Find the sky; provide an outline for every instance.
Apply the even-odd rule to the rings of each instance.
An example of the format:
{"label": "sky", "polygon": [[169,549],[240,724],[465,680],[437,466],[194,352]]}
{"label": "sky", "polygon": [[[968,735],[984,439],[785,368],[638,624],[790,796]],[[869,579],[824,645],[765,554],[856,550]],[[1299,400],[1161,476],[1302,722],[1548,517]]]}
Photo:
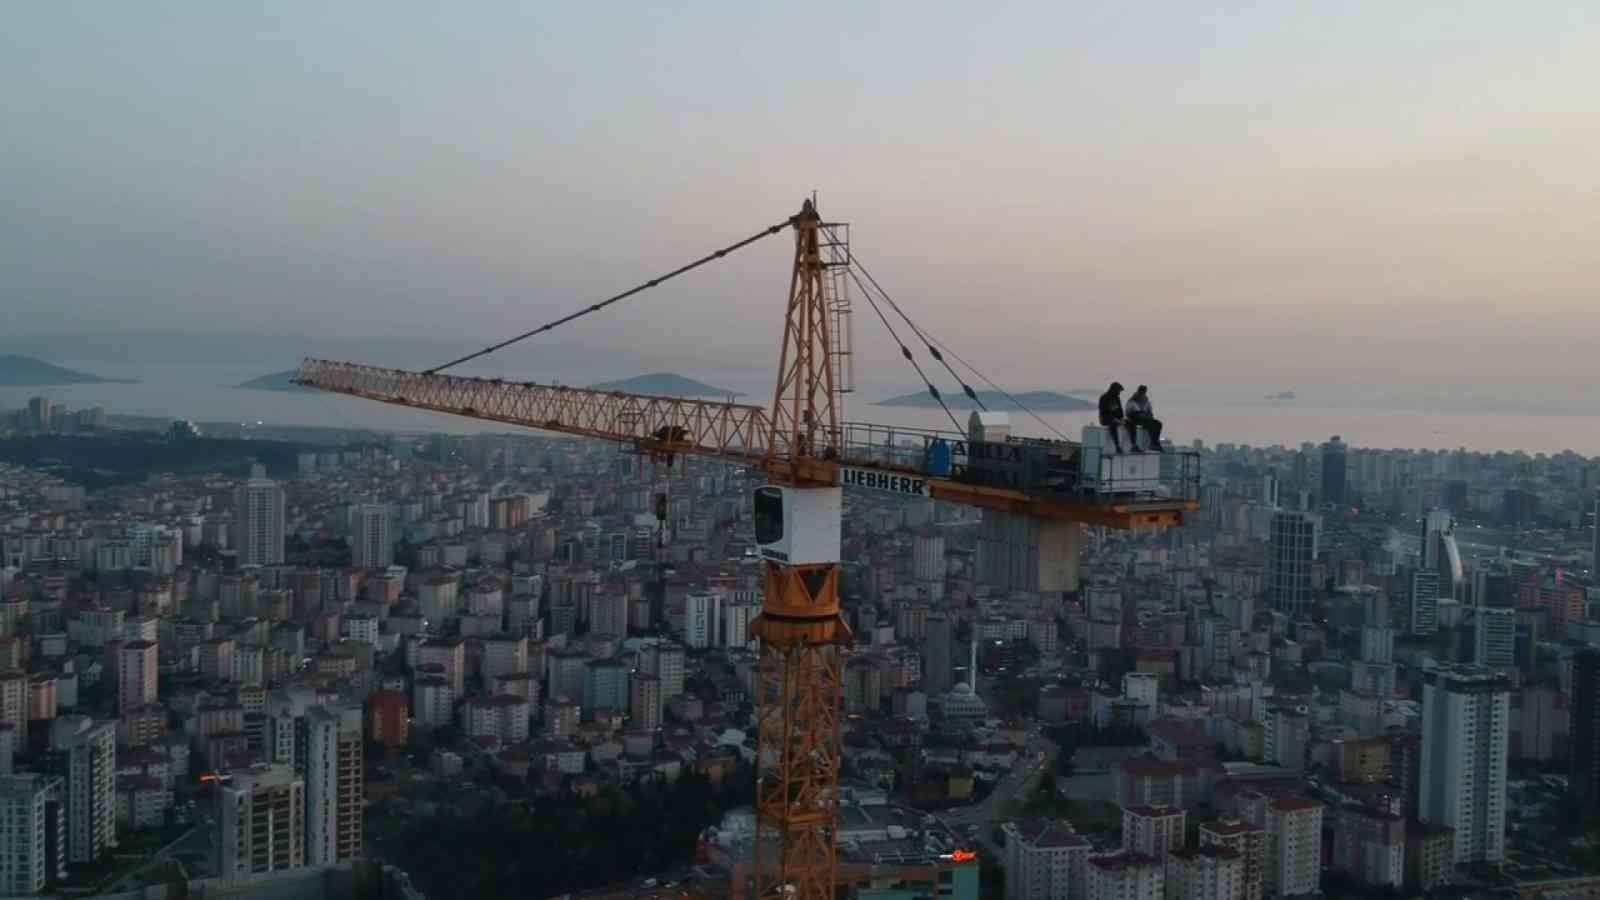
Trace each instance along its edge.
{"label": "sky", "polygon": [[[825,217],[851,223],[854,251],[918,322],[1010,388],[1079,387],[1109,378],[1242,391],[1420,389],[1600,402],[1597,379],[1600,200],[1600,10],[1587,3],[1008,3],[610,4],[285,1],[277,3],[33,3],[10,10],[0,46],[0,329],[6,336],[162,332],[494,340],[602,298],[788,217],[815,190]],[[774,365],[792,245],[778,238],[544,339],[676,362],[756,369]],[[861,367],[881,382],[912,379],[879,324],[863,309],[855,328]]]}

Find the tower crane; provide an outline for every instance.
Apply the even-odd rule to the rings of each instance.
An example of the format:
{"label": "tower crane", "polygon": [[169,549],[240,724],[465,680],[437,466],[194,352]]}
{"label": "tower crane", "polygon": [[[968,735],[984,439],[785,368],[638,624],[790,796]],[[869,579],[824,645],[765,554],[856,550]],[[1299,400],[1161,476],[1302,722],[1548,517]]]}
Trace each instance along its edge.
{"label": "tower crane", "polygon": [[[1055,537],[1057,556],[1075,558],[1083,523],[1119,529],[1171,527],[1198,508],[1198,459],[1190,453],[1111,454],[1103,451],[1103,431],[1089,426],[1080,441],[1012,437],[1002,416],[975,413],[965,433],[898,428],[842,421],[848,338],[840,316],[850,301],[839,277],[853,266],[846,225],[824,222],[811,199],[797,213],[757,234],[629,291],[435,369],[412,371],[317,359],[305,359],[293,379],[297,384],[391,404],[625,444],[666,462],[681,454],[722,460],[757,469],[769,480],[753,495],[752,518],[764,574],[764,600],[750,633],[759,640],[757,702],[759,774],[754,894],[787,893],[801,900],[832,900],[837,876],[836,839],[841,733],[842,658],[853,637],[840,606],[842,486],[950,502],[1039,521]],[[785,229],[794,233],[794,257],[772,403],[768,406],[646,395],[443,374],[442,370],[560,326]]]}

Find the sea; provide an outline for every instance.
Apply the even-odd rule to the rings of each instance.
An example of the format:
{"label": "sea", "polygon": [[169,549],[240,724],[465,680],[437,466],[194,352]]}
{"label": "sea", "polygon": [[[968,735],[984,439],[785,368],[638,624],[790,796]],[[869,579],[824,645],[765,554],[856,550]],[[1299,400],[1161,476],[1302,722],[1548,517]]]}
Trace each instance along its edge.
{"label": "sea", "polygon": [[[1586,456],[1600,456],[1600,415],[1493,411],[1474,412],[1332,406],[1195,396],[1167,400],[1157,396],[1157,411],[1171,440],[1184,446],[1194,441],[1292,447],[1337,435],[1353,447],[1558,453],[1567,450]],[[80,366],[106,378],[139,379],[132,383],[104,383],[28,388],[0,388],[0,408],[23,409],[31,397],[42,396],[73,409],[98,406],[110,413],[197,421],[466,434],[507,429],[469,419],[415,411],[338,395],[241,389],[233,386],[271,372],[259,364],[181,363],[114,364],[101,360]],[[862,386],[846,400],[845,420],[911,428],[953,429],[956,425],[939,409],[878,406],[871,402],[909,391],[905,385]],[[1015,434],[1054,437],[1060,432],[1075,438],[1093,419],[1093,412],[1039,412],[1039,420],[1014,407],[1008,411]],[[770,405],[773,377],[770,372],[720,372],[714,383],[743,394],[741,402]],[[553,373],[505,373],[508,379],[550,381]],[[955,410],[955,420],[965,426],[968,412]],[[70,359],[52,359],[59,364],[78,369]],[[565,384],[590,383],[576,377]]]}

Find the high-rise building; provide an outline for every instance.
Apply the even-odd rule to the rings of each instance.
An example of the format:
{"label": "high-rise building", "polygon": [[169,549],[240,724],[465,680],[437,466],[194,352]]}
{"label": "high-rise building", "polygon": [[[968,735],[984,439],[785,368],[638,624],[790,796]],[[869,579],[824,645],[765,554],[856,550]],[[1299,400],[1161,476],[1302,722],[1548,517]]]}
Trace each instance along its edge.
{"label": "high-rise building", "polygon": [[1005,882],[1006,900],[1070,900],[1085,897],[1088,857],[1091,847],[1089,841],[1077,833],[1065,822],[1038,821],[1004,824],[1007,878]]}
{"label": "high-rise building", "polygon": [[1367,887],[1401,887],[1404,882],[1404,863],[1406,836],[1405,820],[1397,814],[1349,804],[1336,811],[1331,867],[1348,873],[1357,883]]}
{"label": "high-rise building", "polygon": [[1600,575],[1600,493],[1598,491],[1593,509],[1594,525],[1592,531],[1591,564],[1591,571]]}
{"label": "high-rise building", "polygon": [[1092,857],[1088,860],[1086,897],[1090,900],[1161,900],[1165,895],[1165,867],[1163,862],[1136,854],[1121,852],[1113,854]]}
{"label": "high-rise building", "polygon": [[[663,702],[683,693],[685,670],[685,650],[681,644],[663,641],[649,645],[642,649],[640,655],[641,663],[640,668],[644,673],[654,675],[661,680],[661,694]],[[581,680],[578,690],[571,691],[570,697],[577,698],[581,693]],[[551,694],[557,693],[552,687]]]}
{"label": "high-rise building", "polygon": [[1440,584],[1438,572],[1424,568],[1420,568],[1412,572],[1410,587],[1410,633],[1414,636],[1425,636],[1437,632],[1437,614],[1440,591]]}
{"label": "high-rise building", "polygon": [[406,694],[399,690],[388,689],[375,692],[367,701],[367,717],[368,739],[389,748],[405,747],[409,738],[410,701]]}
{"label": "high-rise building", "polygon": [[1166,896],[1172,900],[1243,900],[1245,893],[1244,859],[1238,852],[1221,846],[1211,845],[1197,848],[1176,850],[1169,857]]}
{"label": "high-rise building", "polygon": [[1364,626],[1361,633],[1360,657],[1362,661],[1385,664],[1393,662],[1394,630],[1386,625],[1382,626]]}
{"label": "high-rise building", "polygon": [[363,718],[360,706],[314,707],[306,711],[304,728],[306,744],[304,780],[305,798],[305,863],[312,866],[329,865],[354,858],[361,852],[363,833],[362,817],[364,799]]}
{"label": "high-rise building", "polygon": [[66,876],[64,817],[59,814],[51,815],[52,807],[58,807],[64,787],[62,779],[35,773],[0,775],[0,893],[9,896],[30,896],[41,894],[48,883],[62,879]]}
{"label": "high-rise building", "polygon": [[945,538],[938,530],[930,528],[917,535],[913,545],[913,577],[919,590],[930,604],[943,602],[946,579]]}
{"label": "high-rise building", "polygon": [[287,764],[259,765],[233,775],[232,781],[221,786],[218,796],[218,838],[220,846],[220,878],[239,879],[262,873],[279,871],[306,866],[306,789],[304,780]]}
{"label": "high-rise building", "polygon": [[656,676],[643,673],[636,673],[631,677],[629,713],[632,728],[644,731],[652,731],[660,726],[663,701],[661,693],[661,680]]}
{"label": "high-rise building", "polygon": [[284,545],[286,526],[284,491],[279,485],[266,477],[264,468],[258,465],[252,467],[252,477],[236,491],[235,500],[238,537],[238,561],[240,566],[266,566],[280,564],[284,561]]}
{"label": "high-rise building", "polygon": [[393,564],[393,542],[390,535],[390,516],[388,506],[383,504],[363,504],[355,507],[352,512],[351,531],[352,562],[355,567],[368,569],[385,568]]}
{"label": "high-rise building", "polygon": [[620,590],[598,590],[589,597],[589,631],[594,634],[624,637],[629,633],[628,618],[628,595]]}
{"label": "high-rise building", "polygon": [[1475,611],[1474,634],[1474,661],[1477,665],[1485,666],[1504,671],[1515,668],[1516,610],[1479,607]]}
{"label": "high-rise building", "polygon": [[1170,882],[1173,876],[1171,852],[1183,849],[1186,845],[1185,833],[1187,814],[1183,808],[1170,806],[1133,806],[1124,806],[1122,813],[1122,850],[1156,860],[1163,865],[1165,876]]}
{"label": "high-rise building", "polygon": [[1313,600],[1312,568],[1317,552],[1321,518],[1317,514],[1292,511],[1277,511],[1272,517],[1267,572],[1268,599],[1271,608],[1294,618],[1310,616]]}
{"label": "high-rise building", "polygon": [[1587,821],[1600,821],[1600,649],[1586,648],[1574,655],[1571,664],[1571,695],[1568,705],[1570,717],[1569,727],[1572,751],[1570,786],[1581,800]]}
{"label": "high-rise building", "polygon": [[1504,860],[1506,781],[1510,723],[1510,682],[1501,672],[1476,666],[1448,666],[1424,672],[1421,757],[1419,779],[1419,818],[1455,830],[1455,860],[1458,864]]}
{"label": "high-rise building", "polygon": [[690,648],[702,649],[712,646],[719,630],[719,616],[723,595],[702,591],[693,591],[686,594],[683,631],[683,643]]}
{"label": "high-rise building", "polygon": [[28,404],[29,419],[32,429],[43,432],[52,430],[52,415],[54,408],[53,404],[45,397],[34,397],[29,399]]}
{"label": "high-rise building", "polygon": [[1252,792],[1240,796],[1241,810],[1246,817],[1266,831],[1266,842],[1264,858],[1263,889],[1267,895],[1285,897],[1316,893],[1320,876],[1323,806],[1316,801],[1300,797],[1272,797]]}
{"label": "high-rise building", "polygon": [[17,747],[26,747],[28,742],[30,683],[28,675],[19,669],[0,673],[0,723],[15,726]]}
{"label": "high-rise building", "polygon": [[1464,582],[1463,563],[1454,533],[1455,523],[1453,515],[1447,509],[1433,509],[1422,519],[1421,568],[1438,573],[1438,591],[1441,597],[1457,597]]}
{"label": "high-rise building", "polygon": [[491,684],[492,679],[501,675],[526,673],[529,668],[529,646],[526,636],[497,635],[484,639],[479,671],[485,685]]}
{"label": "high-rise building", "polygon": [[628,669],[621,661],[613,659],[591,660],[585,665],[582,689],[582,704],[584,712],[590,716],[605,710],[623,714],[628,708],[630,699]]}
{"label": "high-rise building", "polygon": [[954,622],[947,614],[935,613],[926,618],[926,636],[921,677],[921,688],[930,695],[941,694],[951,689],[953,682]]}
{"label": "high-rise building", "polygon": [[760,606],[755,603],[731,603],[723,606],[721,613],[722,632],[718,645],[730,648],[754,648],[757,642],[750,636],[750,626],[760,613]]}
{"label": "high-rise building", "polygon": [[124,714],[156,702],[158,698],[158,644],[152,641],[137,640],[123,644],[118,654],[117,688],[118,712]]}
{"label": "high-rise building", "polygon": [[1346,504],[1346,477],[1347,445],[1336,435],[1322,446],[1322,484],[1321,503],[1339,506]]}
{"label": "high-rise building", "polygon": [[1242,862],[1240,900],[1262,900],[1267,839],[1265,829],[1253,823],[1237,819],[1224,819],[1200,825],[1199,831],[1199,844],[1201,848],[1215,847],[1237,853]]}
{"label": "high-rise building", "polygon": [[1168,852],[1185,846],[1186,811],[1180,807],[1162,806],[1127,806],[1122,809],[1122,849],[1158,860],[1165,860]]}
{"label": "high-rise building", "polygon": [[116,723],[98,722],[85,715],[69,715],[53,720],[50,730],[50,750],[45,754],[42,768],[63,778],[66,801],[67,857],[73,863],[92,863],[116,845]]}
{"label": "high-rise building", "polygon": [[1263,476],[1262,485],[1262,504],[1271,509],[1277,509],[1280,505],[1280,484],[1276,472],[1269,471]]}

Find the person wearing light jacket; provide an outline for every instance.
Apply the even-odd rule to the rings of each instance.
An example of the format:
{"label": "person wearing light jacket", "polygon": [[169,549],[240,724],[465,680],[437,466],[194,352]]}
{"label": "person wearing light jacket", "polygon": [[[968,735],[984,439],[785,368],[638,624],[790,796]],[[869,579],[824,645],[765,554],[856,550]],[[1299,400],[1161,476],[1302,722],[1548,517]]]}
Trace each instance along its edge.
{"label": "person wearing light jacket", "polygon": [[1140,427],[1145,430],[1150,445],[1159,452],[1164,452],[1161,442],[1163,423],[1153,415],[1153,406],[1149,398],[1147,385],[1140,385],[1125,404],[1125,418],[1131,446],[1134,452],[1141,452],[1138,446],[1137,432]]}

